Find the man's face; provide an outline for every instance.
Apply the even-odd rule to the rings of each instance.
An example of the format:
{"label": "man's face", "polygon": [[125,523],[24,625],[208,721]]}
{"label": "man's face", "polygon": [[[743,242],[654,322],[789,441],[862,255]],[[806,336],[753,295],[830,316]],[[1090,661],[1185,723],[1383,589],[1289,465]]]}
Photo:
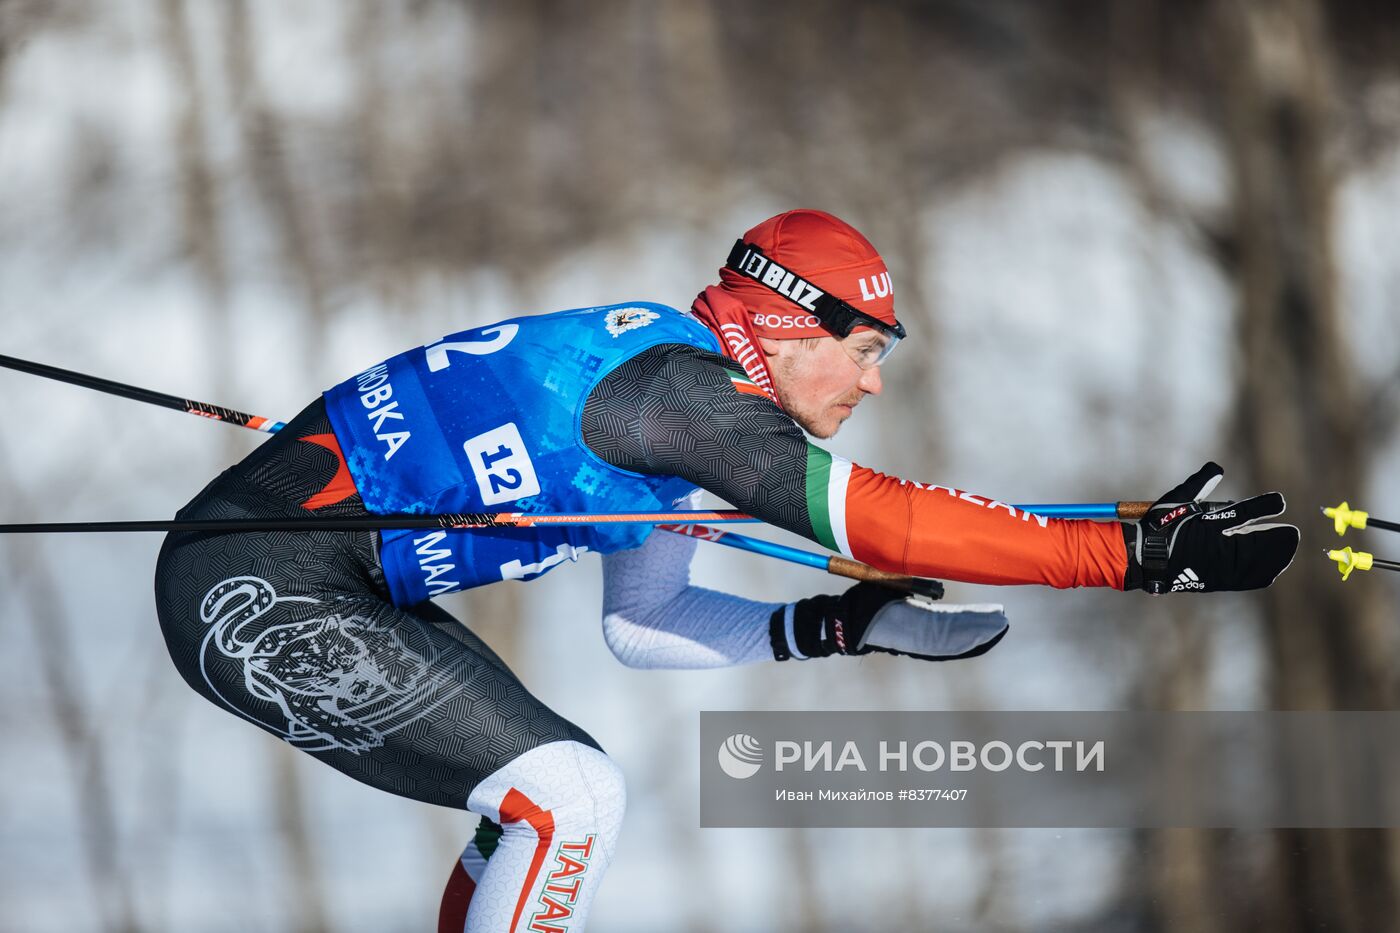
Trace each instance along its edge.
{"label": "man's face", "polygon": [[759,341],[766,356],[778,399],[786,413],[810,434],[818,438],[831,438],[865,395],[878,395],[883,387],[879,366],[864,370],[860,369],[839,342],[833,337],[779,340],[760,337]]}

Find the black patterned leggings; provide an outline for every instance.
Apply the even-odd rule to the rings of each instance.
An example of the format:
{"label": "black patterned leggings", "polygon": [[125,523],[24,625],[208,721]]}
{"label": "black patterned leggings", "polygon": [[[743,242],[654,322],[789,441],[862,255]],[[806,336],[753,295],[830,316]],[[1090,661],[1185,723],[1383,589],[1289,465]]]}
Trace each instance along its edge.
{"label": "black patterned leggings", "polygon": [[[547,743],[572,740],[597,749],[591,737],[535,699],[487,644],[431,603],[403,610],[391,604],[375,552],[375,532],[170,534],[158,560],[155,583],[157,613],[173,661],[188,684],[207,699],[363,783],[413,799],[462,809],[478,783],[523,754]],[[319,400],[246,459],[217,478],[178,514],[183,519],[365,514],[358,496],[333,482],[342,464],[323,405]]]}

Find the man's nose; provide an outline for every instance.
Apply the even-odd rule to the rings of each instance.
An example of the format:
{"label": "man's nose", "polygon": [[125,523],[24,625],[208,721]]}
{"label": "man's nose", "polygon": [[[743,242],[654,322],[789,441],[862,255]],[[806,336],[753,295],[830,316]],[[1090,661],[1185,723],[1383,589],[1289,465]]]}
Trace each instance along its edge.
{"label": "man's nose", "polygon": [[863,371],[857,385],[861,390],[871,395],[879,395],[883,387],[880,366],[878,365]]}

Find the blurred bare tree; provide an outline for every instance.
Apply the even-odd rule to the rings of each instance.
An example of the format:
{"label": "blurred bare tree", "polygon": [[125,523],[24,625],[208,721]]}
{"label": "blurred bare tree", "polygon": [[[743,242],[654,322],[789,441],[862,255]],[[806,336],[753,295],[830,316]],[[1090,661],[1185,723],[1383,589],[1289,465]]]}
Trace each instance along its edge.
{"label": "blurred bare tree", "polygon": [[[1245,366],[1238,389],[1238,422],[1243,458],[1257,488],[1281,488],[1304,504],[1331,502],[1347,489],[1360,489],[1369,471],[1367,426],[1348,360],[1337,293],[1332,219],[1337,181],[1345,167],[1335,144],[1333,48],[1321,5],[1311,0],[1273,0],[1223,11],[1220,22],[1231,64],[1225,77],[1234,196],[1233,231],[1239,248],[1233,270],[1240,292],[1239,330]],[[1395,617],[1379,589],[1330,587],[1331,571],[1322,561],[1304,560],[1264,595],[1273,705],[1283,709],[1394,709],[1396,669],[1385,632]],[[1276,849],[1278,880],[1270,926],[1279,930],[1376,928],[1400,913],[1392,851],[1397,838],[1393,831],[1309,832],[1280,831]],[[1286,792],[1303,796],[1314,789],[1290,786]]]}

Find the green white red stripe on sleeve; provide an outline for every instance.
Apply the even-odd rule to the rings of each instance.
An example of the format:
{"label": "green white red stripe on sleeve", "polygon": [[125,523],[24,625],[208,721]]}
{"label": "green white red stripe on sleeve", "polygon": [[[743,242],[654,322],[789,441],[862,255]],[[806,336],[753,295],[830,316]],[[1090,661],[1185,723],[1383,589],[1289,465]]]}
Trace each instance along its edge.
{"label": "green white red stripe on sleeve", "polygon": [[957,581],[990,584],[1040,584],[1062,588],[1084,586],[1122,587],[1128,556],[1118,523],[1052,519],[1024,512],[1008,504],[949,487],[919,484],[878,473],[809,444],[806,475],[806,504],[815,539],[828,548],[886,571]]}
{"label": "green white red stripe on sleeve", "polygon": [[849,557],[853,556],[847,534],[847,492],[853,464],[847,460],[809,444],[806,477],[807,500],[809,519],[819,542],[828,548]]}

